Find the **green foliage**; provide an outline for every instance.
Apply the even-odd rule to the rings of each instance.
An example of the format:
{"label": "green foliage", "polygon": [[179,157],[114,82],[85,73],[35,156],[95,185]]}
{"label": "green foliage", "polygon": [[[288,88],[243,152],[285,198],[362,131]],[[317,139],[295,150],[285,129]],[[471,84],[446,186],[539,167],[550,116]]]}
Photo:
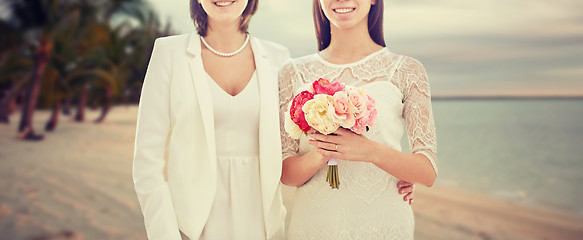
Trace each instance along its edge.
{"label": "green foliage", "polygon": [[87,86],[93,99],[102,102],[104,89],[113,89],[113,97],[115,101],[138,101],[130,96],[138,96],[141,85],[155,38],[169,34],[168,27],[161,26],[156,14],[145,0],[9,0],[2,4],[12,12],[10,19],[0,19],[0,29],[3,33],[0,39],[0,91],[8,89],[17,84],[23,84],[29,81],[34,67],[35,49],[42,40],[50,41],[53,46],[43,78],[38,107],[48,107],[55,101],[75,96],[81,87]]}

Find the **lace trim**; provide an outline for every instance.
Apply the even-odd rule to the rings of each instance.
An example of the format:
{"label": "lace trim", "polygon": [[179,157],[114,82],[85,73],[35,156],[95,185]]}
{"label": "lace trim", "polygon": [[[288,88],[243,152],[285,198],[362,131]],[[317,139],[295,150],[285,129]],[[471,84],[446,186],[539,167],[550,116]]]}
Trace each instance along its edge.
{"label": "lace trim", "polygon": [[402,115],[405,124],[412,153],[424,151],[437,173],[436,160],[437,144],[435,127],[431,104],[430,88],[425,69],[420,62],[412,58],[395,54],[384,48],[354,63],[340,65],[329,63],[316,54],[310,55],[290,61],[279,71],[279,82],[282,146],[284,157],[295,155],[299,150],[299,140],[289,138],[283,127],[284,113],[297,90],[320,77],[337,78],[344,83],[359,86],[378,81],[388,81],[395,85],[403,95],[402,101],[404,105]]}

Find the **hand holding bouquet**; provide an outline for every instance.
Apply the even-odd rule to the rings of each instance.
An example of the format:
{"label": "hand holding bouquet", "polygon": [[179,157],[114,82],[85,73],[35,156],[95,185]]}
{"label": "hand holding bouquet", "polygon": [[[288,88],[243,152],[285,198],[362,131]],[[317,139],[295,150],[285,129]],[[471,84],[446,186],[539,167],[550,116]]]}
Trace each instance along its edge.
{"label": "hand holding bouquet", "polygon": [[[302,133],[306,133],[313,129],[323,134],[327,135],[333,133],[340,127],[346,128],[358,134],[360,134],[376,123],[376,118],[377,112],[374,99],[367,94],[364,89],[345,85],[335,80],[330,82],[328,79],[321,78],[314,82],[305,90],[296,95],[290,104],[289,109],[289,115],[286,114],[285,125],[286,132],[294,139],[299,139]],[[332,188],[339,188],[338,169],[338,160],[333,158],[328,161],[328,172],[326,180]]]}

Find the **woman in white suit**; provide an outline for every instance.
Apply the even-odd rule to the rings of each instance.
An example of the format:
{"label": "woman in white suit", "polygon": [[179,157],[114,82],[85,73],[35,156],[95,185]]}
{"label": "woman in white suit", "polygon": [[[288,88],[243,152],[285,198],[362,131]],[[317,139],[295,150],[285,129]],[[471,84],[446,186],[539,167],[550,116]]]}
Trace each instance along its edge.
{"label": "woman in white suit", "polygon": [[[197,28],[197,33],[161,38],[156,40],[143,86],[139,109],[135,146],[133,175],[135,187],[144,217],[148,238],[166,240],[181,239],[181,232],[191,239],[283,239],[283,226],[285,215],[280,192],[281,160],[277,74],[280,67],[289,57],[288,50],[282,46],[252,37],[247,32],[248,24],[257,7],[257,0],[200,0],[191,2],[191,14]],[[167,166],[167,181],[163,175]],[[167,164],[164,156],[167,148]]]}
{"label": "woman in white suit", "polygon": [[[135,146],[133,175],[135,188],[143,213],[148,238],[168,240],[181,239],[181,233],[191,239],[283,239],[285,212],[281,199],[280,184],[282,165],[279,123],[278,70],[289,57],[288,50],[280,45],[250,37],[247,30],[250,19],[257,9],[257,0],[191,0],[191,14],[197,28],[197,33],[161,38],[156,40],[143,86],[139,109]],[[413,188],[404,185],[402,190],[410,192]]]}

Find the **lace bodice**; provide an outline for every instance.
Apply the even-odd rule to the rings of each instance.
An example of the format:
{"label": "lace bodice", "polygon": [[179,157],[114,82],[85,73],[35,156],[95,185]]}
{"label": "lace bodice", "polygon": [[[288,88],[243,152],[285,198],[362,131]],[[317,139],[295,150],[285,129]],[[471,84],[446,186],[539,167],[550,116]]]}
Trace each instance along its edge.
{"label": "lace bodice", "polygon": [[[403,127],[404,123],[413,153],[426,155],[436,171],[436,138],[429,86],[424,68],[420,62],[412,58],[395,54],[384,48],[359,61],[349,64],[331,64],[316,54],[292,60],[283,67],[279,74],[281,127],[282,145],[284,158],[305,153],[311,149],[305,136],[297,140],[290,138],[284,129],[284,114],[288,114],[288,106],[294,95],[319,78],[337,79],[346,84],[364,88],[370,96],[376,100],[377,116],[377,123],[362,135],[370,139],[400,151],[400,140],[404,132]],[[309,181],[299,188],[296,193],[288,231],[288,239],[413,239],[414,221],[410,206],[403,201],[396,186],[399,180],[371,163],[345,161],[339,160],[338,167],[341,188],[332,190],[325,181],[326,168],[319,169]]]}
{"label": "lace bodice", "polygon": [[[284,129],[284,113],[288,112],[288,105],[296,93],[310,83],[322,77],[332,79],[337,79],[346,84],[360,87],[369,84],[377,82],[390,82],[399,90],[400,100],[403,106],[400,116],[404,121],[412,153],[418,153],[423,154],[429,158],[435,170],[437,171],[436,158],[436,135],[431,103],[430,88],[425,69],[420,62],[412,58],[395,54],[384,48],[352,64],[333,64],[326,61],[316,54],[293,60],[285,65],[279,73],[280,110],[282,145],[284,158],[298,154],[299,148],[299,140],[290,138]],[[384,124],[380,120],[377,124]]]}

